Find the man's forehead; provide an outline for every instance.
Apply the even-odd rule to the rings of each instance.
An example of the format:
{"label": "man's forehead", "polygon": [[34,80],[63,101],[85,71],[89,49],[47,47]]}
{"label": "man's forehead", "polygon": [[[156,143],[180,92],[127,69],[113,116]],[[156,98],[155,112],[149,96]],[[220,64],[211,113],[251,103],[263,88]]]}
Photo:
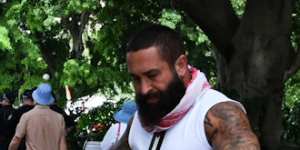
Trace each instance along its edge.
{"label": "man's forehead", "polygon": [[166,60],[161,58],[159,51],[156,47],[148,47],[150,48],[143,49],[133,52],[128,52],[127,55],[127,61],[128,69],[129,73],[143,73],[152,70],[156,70],[162,67],[167,64]]}
{"label": "man's forehead", "polygon": [[127,62],[129,59],[133,59],[131,57],[137,56],[140,57],[155,57],[160,56],[159,49],[157,46],[152,46],[144,48],[134,51],[127,52]]}
{"label": "man's forehead", "polygon": [[129,74],[133,75],[140,74],[147,74],[152,72],[156,72],[162,69],[162,66],[160,65],[156,65],[153,63],[149,64],[151,63],[147,64],[141,63],[137,65],[128,65],[128,70]]}

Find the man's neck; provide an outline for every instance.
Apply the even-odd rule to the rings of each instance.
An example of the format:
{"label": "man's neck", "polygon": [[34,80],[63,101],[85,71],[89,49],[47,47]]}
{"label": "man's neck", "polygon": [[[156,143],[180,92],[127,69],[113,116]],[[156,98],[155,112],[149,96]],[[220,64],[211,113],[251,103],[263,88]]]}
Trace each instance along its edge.
{"label": "man's neck", "polygon": [[47,105],[37,105],[34,107],[41,108],[49,108],[49,106]]}

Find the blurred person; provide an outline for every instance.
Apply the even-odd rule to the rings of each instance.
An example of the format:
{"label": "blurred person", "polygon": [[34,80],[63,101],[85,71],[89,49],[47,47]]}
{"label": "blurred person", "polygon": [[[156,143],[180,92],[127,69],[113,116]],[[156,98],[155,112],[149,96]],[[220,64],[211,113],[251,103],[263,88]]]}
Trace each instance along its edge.
{"label": "blurred person", "polygon": [[[25,90],[23,94],[21,96],[21,102],[22,106],[21,106],[16,110],[15,121],[16,119],[16,124],[18,123],[22,115],[27,112],[34,108],[35,104],[34,105],[34,101],[32,97],[32,92],[37,88],[32,88],[34,89],[26,90]],[[19,150],[26,150],[25,139],[26,138],[23,138],[18,149]]]}
{"label": "blurred person", "polygon": [[20,119],[23,114],[29,111],[34,108],[35,104],[34,105],[34,101],[32,97],[32,92],[36,89],[32,89],[28,90],[25,90],[23,94],[21,96],[21,104],[22,104],[16,111],[16,119],[18,123]]}
{"label": "blurred person", "polygon": [[16,111],[13,107],[13,103],[15,102],[16,96],[17,94],[13,91],[12,91],[4,94],[3,94],[1,98],[2,106],[0,109],[0,150],[7,150],[8,148],[8,146],[14,134],[16,125],[15,117]]}
{"label": "blurred person", "polygon": [[[0,101],[0,109],[2,106],[2,100],[3,100],[1,96]],[[2,95],[1,93],[0,95]]]}
{"label": "blurred person", "polygon": [[64,119],[65,123],[65,125],[67,133],[68,134],[75,126],[76,125],[74,120],[70,115],[66,114],[66,113],[59,105],[58,107],[57,100],[57,99],[53,91],[52,90],[52,94],[54,98],[54,102],[50,105],[50,109],[62,115]]}
{"label": "blurred person", "polygon": [[17,127],[15,134],[9,146],[9,150],[17,150],[22,140],[25,136],[26,148],[28,150],[66,150],[67,148],[65,138],[65,123],[62,115],[56,112],[52,111],[49,107],[54,101],[54,99],[51,93],[52,89],[51,85],[47,83],[41,83],[35,91],[34,89],[32,96],[36,104],[36,106],[31,110],[22,115]]}
{"label": "blurred person", "polygon": [[101,143],[101,150],[109,150],[113,144],[117,142],[121,137],[125,131],[128,123],[136,111],[137,110],[135,101],[130,100],[132,101],[128,101],[124,102],[120,110],[114,114],[114,119],[118,122],[112,125],[108,130],[105,135]]}

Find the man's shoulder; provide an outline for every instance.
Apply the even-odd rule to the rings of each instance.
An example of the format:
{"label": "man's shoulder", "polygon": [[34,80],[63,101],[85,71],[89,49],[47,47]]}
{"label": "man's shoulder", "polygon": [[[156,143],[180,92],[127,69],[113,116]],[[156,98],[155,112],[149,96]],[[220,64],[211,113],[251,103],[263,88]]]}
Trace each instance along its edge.
{"label": "man's shoulder", "polygon": [[49,108],[49,114],[47,115],[50,115],[61,121],[64,121],[64,117],[63,114],[60,113],[53,110]]}
{"label": "man's shoulder", "polygon": [[[35,109],[33,108],[29,110],[25,112],[24,112],[22,116],[30,116],[35,114],[34,111],[35,113]],[[21,112],[22,111],[24,111],[24,109],[20,109],[22,110],[17,110]]]}
{"label": "man's shoulder", "polygon": [[50,116],[62,117],[62,115],[61,114],[54,111],[49,108],[50,107],[44,106],[37,106],[32,109],[24,113],[24,115],[29,116],[40,116],[42,114],[46,114],[47,116],[52,115]]}
{"label": "man's shoulder", "polygon": [[203,95],[198,97],[198,101],[197,99],[198,104],[195,105],[197,105],[207,112],[208,111],[217,105],[231,105],[238,106],[242,111],[246,112],[245,109],[241,103],[226,96],[226,95],[219,91],[214,89],[208,89]]}
{"label": "man's shoulder", "polygon": [[[33,118],[31,117],[35,115],[33,114],[29,111],[33,111],[31,110],[28,111],[21,114],[17,114],[19,115],[19,119],[21,120],[22,119],[23,121],[27,121],[29,118]],[[19,122],[20,122],[20,121],[19,121]]]}
{"label": "man's shoulder", "polygon": [[21,113],[22,114],[27,112],[34,108],[34,106],[23,106],[19,107],[16,111],[17,113]]}
{"label": "man's shoulder", "polygon": [[218,116],[225,119],[231,119],[226,117],[229,117],[227,116],[236,115],[238,117],[239,117],[241,113],[244,117],[245,113],[243,108],[242,108],[240,103],[236,101],[223,101],[221,102],[216,104],[209,109],[208,113],[212,113],[216,116]]}
{"label": "man's shoulder", "polygon": [[210,97],[225,97],[229,99],[226,95],[222,93],[222,92],[215,89],[209,88],[211,89],[207,89],[207,90],[203,96]]}
{"label": "man's shoulder", "polygon": [[227,100],[229,101],[222,101],[218,103],[217,103],[210,108],[208,110],[205,117],[205,123],[210,122],[211,124],[212,122],[215,127],[220,127],[218,126],[234,123],[234,121],[248,121],[244,108],[239,102],[231,100]]}
{"label": "man's shoulder", "polygon": [[252,131],[249,121],[243,109],[237,103],[231,102],[223,102],[214,106],[209,110],[205,119],[205,129],[208,140],[217,149],[225,146],[229,147],[234,147],[239,149],[243,149],[247,147],[250,149],[259,149],[259,144],[255,135]]}

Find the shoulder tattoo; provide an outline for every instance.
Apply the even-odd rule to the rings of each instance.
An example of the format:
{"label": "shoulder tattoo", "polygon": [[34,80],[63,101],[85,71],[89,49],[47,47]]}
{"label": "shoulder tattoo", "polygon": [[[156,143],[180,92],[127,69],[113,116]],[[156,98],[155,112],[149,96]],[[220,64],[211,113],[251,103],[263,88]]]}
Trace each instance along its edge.
{"label": "shoulder tattoo", "polygon": [[259,143],[254,133],[252,132],[251,127],[246,115],[242,110],[236,103],[232,102],[224,102],[217,104],[210,109],[207,114],[204,122],[207,139],[212,146],[216,150],[259,150],[260,148]]}

